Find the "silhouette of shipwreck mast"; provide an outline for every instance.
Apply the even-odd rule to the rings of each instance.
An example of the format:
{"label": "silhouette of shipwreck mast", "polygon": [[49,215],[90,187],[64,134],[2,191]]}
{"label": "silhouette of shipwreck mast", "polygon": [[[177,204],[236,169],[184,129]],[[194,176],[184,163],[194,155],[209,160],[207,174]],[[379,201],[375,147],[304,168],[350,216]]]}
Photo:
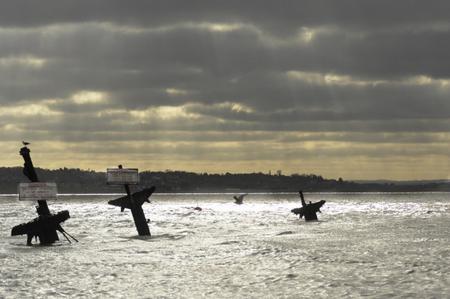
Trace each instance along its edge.
{"label": "silhouette of shipwreck mast", "polygon": [[291,210],[291,212],[297,215],[299,215],[299,218],[305,217],[305,221],[316,221],[318,220],[316,212],[321,212],[320,209],[325,203],[327,201],[323,200],[313,203],[309,202],[308,204],[305,202],[303,194],[301,190],[300,189],[299,194],[301,199],[302,207],[300,208],[296,208]]}
{"label": "silhouette of shipwreck mast", "polygon": [[[69,212],[66,210],[60,212],[56,214],[52,214],[49,209],[46,200],[37,200],[38,206],[35,207],[38,214],[38,217],[29,222],[18,225],[12,228],[11,236],[27,234],[27,245],[32,245],[31,241],[33,237],[38,237],[41,245],[49,245],[59,240],[57,231],[60,231],[64,236],[70,242],[66,234],[70,236],[59,224],[70,218]],[[24,165],[23,174],[33,183],[37,183],[39,181],[32,162],[29,148],[26,146],[30,143],[22,142],[25,146],[20,149],[20,153],[25,161]],[[71,236],[76,242],[76,239]]]}
{"label": "silhouette of shipwreck mast", "polygon": [[[148,198],[152,195],[156,188],[153,186],[131,194],[130,187],[128,183],[125,178],[124,183],[116,182],[107,182],[110,184],[114,184],[123,185],[127,194],[126,196],[116,199],[108,201],[108,204],[121,207],[122,213],[126,208],[131,210],[134,222],[139,235],[140,236],[151,236],[151,234],[148,226],[148,222],[143,211],[142,206],[144,202],[150,203]],[[118,167],[119,170],[123,169],[121,164]],[[137,174],[137,168],[136,171]]]}

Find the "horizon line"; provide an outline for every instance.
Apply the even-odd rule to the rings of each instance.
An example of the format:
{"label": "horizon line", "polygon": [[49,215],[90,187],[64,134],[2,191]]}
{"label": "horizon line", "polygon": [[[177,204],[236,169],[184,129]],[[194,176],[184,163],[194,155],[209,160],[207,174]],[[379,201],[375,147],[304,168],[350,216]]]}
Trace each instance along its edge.
{"label": "horizon line", "polygon": [[[359,183],[370,182],[376,183],[391,182],[434,182],[438,181],[445,182],[450,182],[450,178],[423,179],[382,179],[384,178],[370,179],[361,178],[355,179],[346,179],[341,176],[337,178],[327,178],[320,174],[310,173],[296,173],[282,174],[284,173],[277,174],[277,171],[267,173],[262,171],[248,172],[229,172],[229,171],[220,173],[216,172],[198,171],[200,172],[183,170],[166,169],[164,170],[139,170],[139,173],[148,172],[177,172],[192,173],[200,175],[204,174],[213,175],[225,175],[228,173],[232,175],[253,174],[261,174],[271,176],[285,176],[287,177],[296,175],[301,176],[313,175],[321,177],[325,180],[338,180],[342,177],[342,181]],[[89,172],[104,173],[106,174],[106,169],[103,171],[89,168],[87,169],[71,167],[45,168],[37,166],[36,169],[40,169],[53,171],[60,170],[76,170]],[[23,168],[23,166],[0,166],[0,168]]]}

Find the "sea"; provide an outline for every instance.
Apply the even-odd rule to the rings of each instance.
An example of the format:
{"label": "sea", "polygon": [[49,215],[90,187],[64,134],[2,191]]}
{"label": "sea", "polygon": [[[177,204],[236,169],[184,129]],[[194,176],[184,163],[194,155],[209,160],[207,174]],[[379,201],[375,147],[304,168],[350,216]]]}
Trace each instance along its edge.
{"label": "sea", "polygon": [[148,221],[152,237],[139,237],[130,212],[107,204],[108,200],[116,198],[121,194],[67,194],[48,204],[51,211],[69,210],[71,217],[63,225],[64,229],[78,240],[69,242],[60,234],[60,241],[51,246],[26,246],[26,236],[10,236],[12,227],[36,217],[34,202],[19,202],[16,196],[0,195],[0,298],[363,298],[450,298],[450,193],[305,193],[306,201],[326,200],[317,222],[306,222],[289,211],[301,205],[297,193],[251,193],[246,196],[242,205],[233,204],[233,193],[211,194],[154,194],[149,202],[142,205]]}

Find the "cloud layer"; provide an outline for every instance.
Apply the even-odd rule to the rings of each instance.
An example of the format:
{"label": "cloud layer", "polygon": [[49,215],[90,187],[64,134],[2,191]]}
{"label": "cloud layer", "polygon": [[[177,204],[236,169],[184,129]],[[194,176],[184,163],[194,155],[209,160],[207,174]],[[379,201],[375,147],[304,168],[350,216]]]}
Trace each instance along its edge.
{"label": "cloud layer", "polygon": [[446,1],[284,1],[165,1],[16,1],[0,3],[0,137],[5,149],[2,165],[17,165],[21,162],[16,153],[19,140],[28,139],[35,142],[35,151],[43,151],[40,165],[47,167],[67,166],[100,169],[120,162],[146,169],[179,169],[221,172],[284,170],[289,173],[311,172],[333,177],[414,179],[419,178],[447,178],[450,166],[450,4]]}

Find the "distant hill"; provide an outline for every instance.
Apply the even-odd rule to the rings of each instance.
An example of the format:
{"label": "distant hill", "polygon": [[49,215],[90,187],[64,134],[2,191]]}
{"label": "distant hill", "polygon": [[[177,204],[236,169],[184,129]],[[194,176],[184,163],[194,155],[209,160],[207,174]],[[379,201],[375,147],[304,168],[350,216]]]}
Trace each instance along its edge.
{"label": "distant hill", "polygon": [[[393,182],[389,181],[377,182],[356,182],[339,179],[326,179],[319,175],[310,174],[280,175],[274,175],[259,173],[251,173],[233,174],[229,173],[221,174],[198,173],[179,171],[173,171],[157,172],[145,171],[140,173],[140,186],[156,186],[159,193],[170,192],[293,192],[300,190],[314,192],[408,192],[431,191],[450,191],[450,182],[445,180],[435,181]],[[106,186],[106,173],[86,170],[64,168],[52,170],[37,168],[36,171],[41,181],[56,182],[60,193],[109,193],[124,192],[120,186]],[[0,167],[0,194],[17,193],[17,185],[21,182],[28,182],[27,178],[23,175],[21,167]]]}
{"label": "distant hill", "polygon": [[441,179],[439,180],[410,180],[406,181],[388,180],[354,180],[354,182],[361,184],[375,183],[376,184],[385,184],[406,185],[414,185],[435,184],[443,184],[450,183],[450,180],[445,179]]}

